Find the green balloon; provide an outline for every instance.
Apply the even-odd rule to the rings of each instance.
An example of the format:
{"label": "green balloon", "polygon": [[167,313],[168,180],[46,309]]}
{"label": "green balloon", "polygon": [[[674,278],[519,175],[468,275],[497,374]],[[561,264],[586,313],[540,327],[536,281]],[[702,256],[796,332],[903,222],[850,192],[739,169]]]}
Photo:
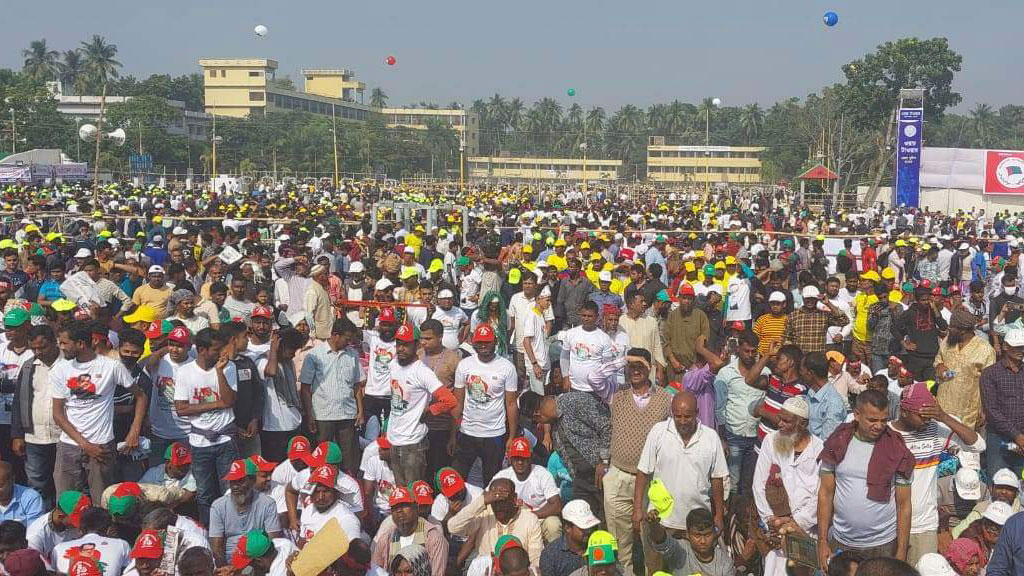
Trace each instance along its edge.
{"label": "green balloon", "polygon": [[567,91],[568,96],[572,97],[573,95],[574,97],[576,92],[574,88],[569,88]]}

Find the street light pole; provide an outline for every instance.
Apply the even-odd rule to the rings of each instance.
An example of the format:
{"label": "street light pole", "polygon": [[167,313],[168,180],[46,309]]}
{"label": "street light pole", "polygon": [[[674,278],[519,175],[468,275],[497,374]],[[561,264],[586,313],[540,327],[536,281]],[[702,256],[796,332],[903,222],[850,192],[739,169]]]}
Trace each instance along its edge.
{"label": "street light pole", "polygon": [[460,151],[459,179],[459,192],[462,193],[464,189],[464,159],[465,143],[464,139],[460,139],[459,151]]}
{"label": "street light pole", "polygon": [[337,131],[337,127],[335,111],[335,104],[332,102],[332,126],[334,157],[334,188],[336,192],[339,187],[339,169],[338,152]]}
{"label": "street light pole", "polygon": [[15,117],[15,111],[12,106],[9,110],[11,114],[11,137],[12,141],[11,144],[11,148],[12,154],[16,154],[16,140]]}
{"label": "street light pole", "polygon": [[705,193],[703,203],[707,204],[710,194],[709,190],[711,177],[710,168],[710,159],[711,155],[710,144],[710,116],[712,108],[720,105],[721,101],[717,96],[711,100],[706,108],[706,127],[705,150]]}
{"label": "street light pole", "polygon": [[82,117],[76,117],[76,139],[75,137],[76,145],[76,162],[81,162],[81,153],[80,148],[81,138],[77,137],[80,126],[82,121]]}

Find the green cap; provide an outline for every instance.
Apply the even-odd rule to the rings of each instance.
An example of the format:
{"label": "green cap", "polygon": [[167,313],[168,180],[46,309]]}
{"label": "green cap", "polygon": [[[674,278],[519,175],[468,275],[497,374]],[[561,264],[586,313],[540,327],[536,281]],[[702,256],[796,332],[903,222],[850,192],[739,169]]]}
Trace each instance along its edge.
{"label": "green cap", "polygon": [[81,499],[85,497],[84,493],[77,491],[64,491],[59,495],[57,502],[57,507],[65,514],[69,515],[73,514]]}
{"label": "green cap", "polygon": [[703,268],[703,271],[705,275],[714,275],[715,272],[714,265],[710,264],[706,264]]}
{"label": "green cap", "polygon": [[37,303],[32,303],[29,313],[30,317],[40,317],[45,315],[44,311],[41,306]]}
{"label": "green cap", "polygon": [[602,566],[615,564],[617,560],[617,541],[611,533],[601,530],[597,530],[589,537],[586,554],[587,560],[589,566]]}
{"label": "green cap", "polygon": [[29,314],[23,307],[16,307],[8,311],[4,318],[3,324],[5,328],[14,328],[22,326],[29,321]]}
{"label": "green cap", "polygon": [[317,461],[318,465],[331,464],[338,465],[342,463],[342,452],[337,443],[330,441],[319,443],[312,453],[312,457]]}
{"label": "green cap", "polygon": [[670,298],[666,290],[662,288],[656,295],[656,299],[661,302],[669,302]]}
{"label": "green cap", "polygon": [[231,560],[232,565],[237,569],[241,570],[248,566],[252,559],[264,556],[272,548],[272,543],[268,534],[263,530],[250,530],[241,536],[236,545],[236,550]]}
{"label": "green cap", "polygon": [[108,510],[112,516],[125,516],[130,515],[137,506],[139,502],[135,496],[127,495],[123,496],[112,496],[108,503]]}
{"label": "green cap", "polygon": [[456,261],[456,266],[458,267],[462,267],[467,266],[470,264],[470,260],[468,257],[464,256],[460,256]]}
{"label": "green cap", "polygon": [[494,550],[494,556],[499,557],[506,550],[514,548],[523,548],[522,542],[515,536],[510,534],[507,534],[500,536],[496,542]]}
{"label": "green cap", "polygon": [[165,319],[161,321],[161,335],[167,335],[175,328],[175,324],[169,320]]}

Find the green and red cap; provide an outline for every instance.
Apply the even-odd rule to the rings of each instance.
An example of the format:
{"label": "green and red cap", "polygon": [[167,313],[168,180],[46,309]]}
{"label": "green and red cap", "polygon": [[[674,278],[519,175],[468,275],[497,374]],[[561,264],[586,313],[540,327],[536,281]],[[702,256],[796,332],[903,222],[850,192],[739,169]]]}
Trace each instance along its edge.
{"label": "green and red cap", "polygon": [[260,455],[256,454],[249,457],[249,459],[256,467],[259,472],[273,472],[277,465],[277,463],[267,460]]}
{"label": "green and red cap", "polygon": [[450,467],[443,467],[436,473],[435,482],[439,492],[449,499],[461,492],[465,487],[465,481],[455,469]]}
{"label": "green and red cap", "polygon": [[312,457],[311,451],[312,449],[309,441],[305,436],[299,435],[291,438],[288,445],[287,454],[287,458],[292,461],[297,460],[304,462],[309,466],[313,466],[315,462]]}
{"label": "green and red cap", "polygon": [[224,480],[231,481],[235,481],[243,479],[248,476],[256,477],[258,470],[255,464],[246,458],[245,460],[235,460],[231,465],[228,472],[224,477]]}
{"label": "green and red cap", "polygon": [[83,510],[91,505],[91,501],[89,497],[78,491],[64,491],[58,498],[57,505],[60,510],[69,517],[67,519],[69,524],[77,529],[80,525],[81,514]]}
{"label": "green and red cap", "polygon": [[171,465],[179,467],[190,464],[192,460],[188,445],[180,442],[175,442],[170,445],[167,448],[164,455],[165,461]]}
{"label": "green and red cap", "polygon": [[251,530],[241,536],[237,542],[235,551],[232,557],[231,562],[234,568],[241,570],[247,567],[253,559],[264,556],[273,546],[269,536],[264,530]]}
{"label": "green and red cap", "polygon": [[434,499],[433,494],[433,490],[429,483],[422,480],[418,480],[410,484],[410,491],[417,503],[417,504],[427,506],[432,505]]}
{"label": "green and red cap", "polygon": [[108,503],[108,510],[112,516],[126,516],[131,514],[138,506],[142,497],[142,492],[140,486],[134,482],[124,482],[117,485]]}
{"label": "green and red cap", "polygon": [[340,448],[335,442],[327,441],[318,444],[311,454],[314,466],[322,466],[326,464],[340,465],[342,462],[342,452]]}

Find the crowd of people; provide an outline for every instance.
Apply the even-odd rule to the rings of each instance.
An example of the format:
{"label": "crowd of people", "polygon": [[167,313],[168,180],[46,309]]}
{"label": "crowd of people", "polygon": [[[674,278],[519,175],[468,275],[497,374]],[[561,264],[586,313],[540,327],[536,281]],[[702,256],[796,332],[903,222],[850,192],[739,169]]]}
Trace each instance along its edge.
{"label": "crowd of people", "polygon": [[[392,211],[377,187],[349,185],[340,190],[268,188],[244,195],[111,186],[103,189],[8,187],[2,194],[0,297],[4,330],[0,345],[0,561],[9,576],[144,576],[461,575],[545,576],[782,574],[970,576],[1024,573],[1024,523],[1019,495],[1024,464],[1024,297],[1020,215],[870,207],[857,211],[812,210],[795,194],[778,190],[716,190],[713,195],[671,194],[646,200],[510,187],[476,188],[455,196],[466,212]],[[384,190],[395,202],[452,200],[452,190]]]}

